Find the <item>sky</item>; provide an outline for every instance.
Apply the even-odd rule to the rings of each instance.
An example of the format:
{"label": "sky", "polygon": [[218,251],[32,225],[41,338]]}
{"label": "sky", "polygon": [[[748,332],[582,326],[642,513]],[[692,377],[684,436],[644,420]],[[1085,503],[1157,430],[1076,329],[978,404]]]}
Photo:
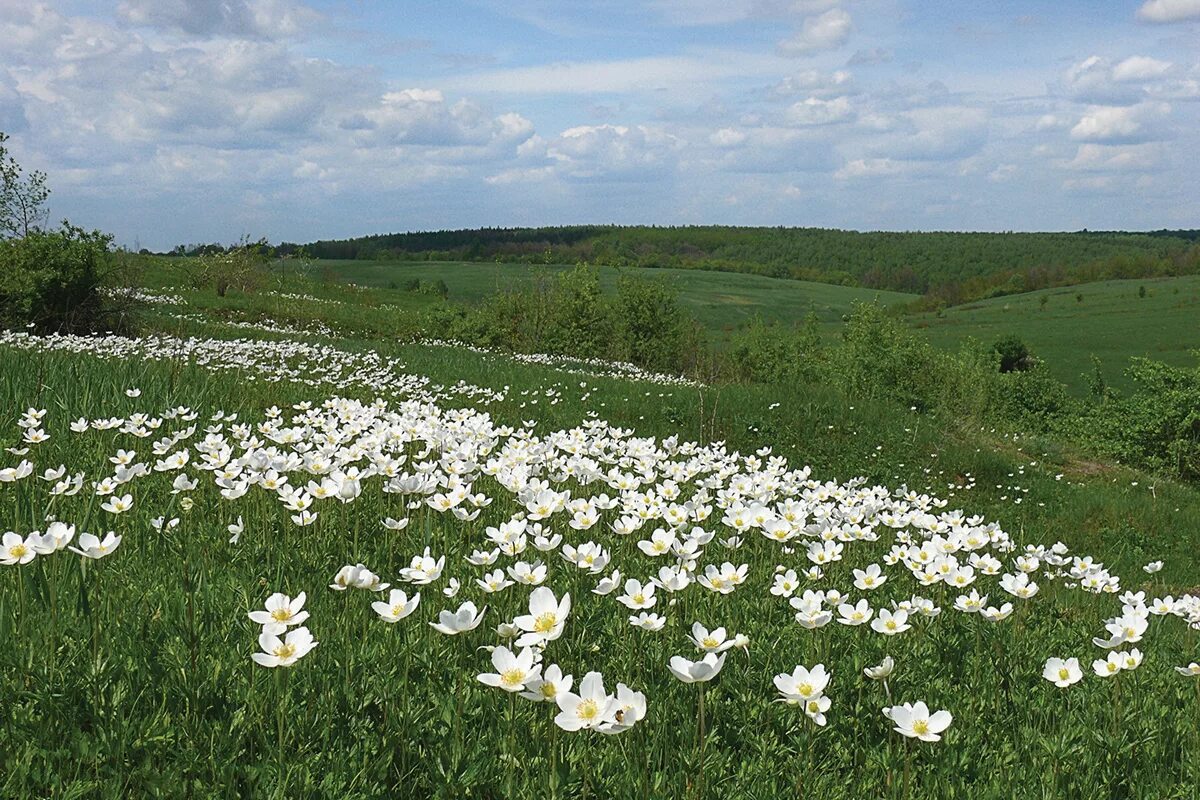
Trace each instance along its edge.
{"label": "sky", "polygon": [[116,2],[0,0],[0,126],[20,163],[49,174],[51,217],[112,232],[122,244],[163,250],[178,244],[255,238],[299,242],[407,230],[593,223],[785,225],[881,230],[1051,230],[1200,228],[1200,0],[955,0],[477,0],[306,2],[299,0],[120,0]]}

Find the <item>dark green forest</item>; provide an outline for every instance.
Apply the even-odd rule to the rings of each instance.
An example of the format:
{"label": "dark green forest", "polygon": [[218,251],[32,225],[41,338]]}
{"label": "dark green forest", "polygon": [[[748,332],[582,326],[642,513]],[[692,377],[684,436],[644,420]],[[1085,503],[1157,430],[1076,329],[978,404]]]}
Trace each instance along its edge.
{"label": "dark green forest", "polygon": [[322,259],[476,261],[682,268],[738,272],[923,294],[925,306],[951,305],[983,298],[1101,280],[1173,276],[1200,272],[1200,230],[1138,232],[1090,231],[1051,233],[864,232],[818,228],[744,227],[569,226],[565,227],[460,230],[374,235],[349,239],[280,245],[281,254],[300,252]]}

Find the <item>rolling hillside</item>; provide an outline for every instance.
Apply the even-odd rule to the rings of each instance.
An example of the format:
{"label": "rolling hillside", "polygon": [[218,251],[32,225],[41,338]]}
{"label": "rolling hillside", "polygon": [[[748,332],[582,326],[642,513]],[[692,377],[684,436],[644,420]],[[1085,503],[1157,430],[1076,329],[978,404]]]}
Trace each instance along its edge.
{"label": "rolling hillside", "polygon": [[[854,303],[877,301],[885,305],[911,302],[917,298],[911,294],[733,273],[675,269],[630,268],[625,268],[650,277],[666,280],[676,287],[685,306],[720,341],[727,339],[728,333],[759,315],[766,321],[798,322],[814,311],[822,322],[832,326],[838,324]],[[313,269],[331,268],[336,281],[374,287],[400,286],[414,278],[427,281],[445,280],[451,300],[474,303],[503,290],[525,288],[543,277],[570,268],[562,265],[489,264],[464,262],[423,262],[419,263],[321,260]],[[615,286],[618,269],[611,267],[600,267],[601,285],[610,290]]]}
{"label": "rolling hillside", "polygon": [[1044,290],[951,307],[940,314],[922,314],[911,317],[915,326],[924,330],[935,344],[953,348],[969,335],[988,343],[1006,334],[1015,334],[1028,344],[1033,353],[1045,361],[1051,372],[1078,392],[1085,386],[1084,374],[1092,371],[1091,354],[1100,358],[1105,379],[1112,387],[1128,386],[1123,371],[1130,357],[1145,356],[1179,366],[1194,365],[1197,359],[1188,351],[1200,348],[1200,275],[1175,278],[1097,282],[1074,287]]}

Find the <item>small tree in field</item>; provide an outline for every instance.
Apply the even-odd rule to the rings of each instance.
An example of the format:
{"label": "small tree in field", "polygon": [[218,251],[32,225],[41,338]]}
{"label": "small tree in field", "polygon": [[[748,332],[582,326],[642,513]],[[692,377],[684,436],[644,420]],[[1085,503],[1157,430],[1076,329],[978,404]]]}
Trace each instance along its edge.
{"label": "small tree in field", "polygon": [[0,131],[0,238],[22,238],[40,229],[47,216],[45,204],[50,193],[45,184],[46,174],[36,170],[26,174],[22,168],[8,152],[4,145],[9,137]]}

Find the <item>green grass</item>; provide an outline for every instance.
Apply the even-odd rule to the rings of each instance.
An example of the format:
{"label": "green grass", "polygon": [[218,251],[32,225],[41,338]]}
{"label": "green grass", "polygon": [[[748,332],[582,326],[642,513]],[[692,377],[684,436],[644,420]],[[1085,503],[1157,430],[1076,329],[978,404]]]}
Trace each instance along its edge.
{"label": "green grass", "polygon": [[[564,636],[547,649],[547,661],[576,676],[599,669],[610,692],[619,680],[648,695],[649,715],[631,731],[613,737],[559,732],[548,707],[510,699],[474,679],[491,666],[480,646],[497,642],[493,626],[522,612],[529,591],[516,587],[485,598],[463,556],[481,545],[485,527],[509,518],[518,506],[491,478],[480,476],[474,487],[497,499],[472,523],[404,504],[373,479],[354,503],[320,500],[318,523],[297,528],[279,502],[257,487],[237,502],[222,500],[208,473],[188,469],[200,482],[189,511],[169,491],[172,474],[155,472],[130,484],[136,507],[114,517],[85,489],[78,497],[50,498],[38,473],[61,463],[91,480],[110,473],[116,448],[135,449],[152,466],[151,442],[184,425],[171,421],[145,440],[113,431],[69,432],[69,421],[188,405],[200,412],[195,444],[218,409],[256,426],[267,408],[328,397],[333,388],[247,380],[247,374],[139,358],[109,361],[72,353],[26,353],[0,346],[0,446],[18,445],[17,417],[28,407],[45,408],[49,442],[30,446],[35,475],[0,487],[0,529],[43,529],[47,512],[92,531],[113,529],[126,537],[118,551],[81,571],[79,559],[64,551],[0,571],[0,797],[639,797],[1123,797],[1188,798],[1200,791],[1200,683],[1171,669],[1199,657],[1195,639],[1175,617],[1153,619],[1142,666],[1117,685],[1089,674],[1102,619],[1120,611],[1115,597],[1083,595],[1039,578],[1045,589],[998,626],[954,611],[947,587],[920,588],[897,566],[870,599],[874,607],[918,593],[938,600],[943,616],[893,639],[833,623],[816,633],[800,628],[784,600],[767,593],[777,563],[802,569],[806,561],[753,532],[736,552],[711,543],[702,563],[749,563],[748,583],[724,599],[692,585],[679,605],[654,607],[671,621],[662,633],[637,632],[624,621],[629,613],[553,553],[543,554],[555,594],[569,591],[576,602]],[[445,385],[461,381],[507,391],[504,399],[480,405],[461,397],[447,405],[480,407],[501,423],[536,422],[537,436],[578,425],[593,414],[645,436],[715,441],[747,455],[766,445],[793,465],[810,464],[816,480],[854,478],[930,492],[1004,527],[1018,544],[1063,542],[1104,562],[1130,587],[1154,596],[1195,591],[1200,557],[1190,533],[1200,522],[1198,491],[1083,457],[1053,442],[1000,435],[815,386],[680,388],[575,375],[458,349],[420,347],[362,335],[348,339],[312,338],[355,353],[375,352]],[[374,618],[367,593],[326,588],[340,565],[362,561],[389,582],[425,545],[448,558],[443,579],[425,588],[415,616],[391,627]],[[306,592],[317,648],[289,670],[266,670],[250,662],[258,630],[245,617],[273,591]],[[696,687],[679,684],[665,668],[669,656],[691,652],[684,631],[695,619],[750,635],[750,655],[733,650],[722,674],[707,686],[705,746],[696,741]],[[887,652],[898,661],[889,689],[897,702],[923,700],[956,716],[942,743],[904,743],[880,714],[885,690],[860,674]],[[821,662],[831,670],[829,725],[818,729],[793,707],[774,702],[773,674]],[[580,533],[556,515],[549,524],[569,542],[604,541],[624,576],[645,578],[656,569],[636,548],[637,538],[608,533],[609,511],[599,527]],[[462,637],[442,637],[425,624],[466,598],[491,607],[482,627]],[[286,340],[225,326],[216,301],[186,309],[214,322],[151,319],[182,334]],[[880,562],[890,542],[855,543],[817,588],[851,589],[850,567]],[[1080,656],[1088,677],[1061,691],[1039,677],[1045,657]],[[348,320],[388,295],[327,286]],[[278,308],[300,319],[321,319],[331,306],[296,300]],[[229,545],[226,526],[240,515],[247,524],[239,545]],[[159,514],[182,519],[178,528],[158,534],[149,522]],[[413,520],[400,535],[380,528],[385,515]],[[440,593],[450,575],[464,583],[453,602]],[[978,582],[996,604],[1006,598],[990,578]],[[561,485],[585,497],[600,489],[568,480]],[[1167,563],[1152,579],[1140,567],[1153,558]],[[343,392],[369,402],[377,393],[349,387]],[[716,510],[706,527],[727,537]],[[401,449],[415,465],[420,446]],[[21,459],[4,452],[0,467]]]}
{"label": "green grass", "polygon": [[[683,306],[722,343],[729,332],[759,316],[769,322],[797,323],[813,312],[829,330],[839,325],[854,303],[875,301],[888,305],[911,302],[917,296],[894,292],[714,271],[625,267],[635,275],[663,279],[677,288]],[[377,287],[400,285],[412,278],[429,281],[445,280],[451,301],[477,303],[500,291],[527,288],[537,281],[571,267],[562,265],[489,264],[466,262],[387,262],[327,260],[318,262],[309,275],[318,275],[321,268],[330,267],[337,281]],[[608,291],[615,291],[618,268],[600,266],[601,285]]]}
{"label": "green grass", "polygon": [[[1092,373],[1091,355],[1100,358],[1104,377],[1113,387],[1129,387],[1123,372],[1129,357],[1144,356],[1178,366],[1191,366],[1197,362],[1189,351],[1200,347],[1200,275],[1150,280],[1110,281],[996,298],[946,309],[942,314],[915,315],[912,322],[927,333],[934,343],[953,349],[968,335],[989,343],[1006,334],[1015,334],[1025,341],[1035,355],[1044,360],[1052,373],[1078,393],[1085,390],[1085,374]],[[1139,297],[1139,291],[1144,285],[1147,296]]]}

